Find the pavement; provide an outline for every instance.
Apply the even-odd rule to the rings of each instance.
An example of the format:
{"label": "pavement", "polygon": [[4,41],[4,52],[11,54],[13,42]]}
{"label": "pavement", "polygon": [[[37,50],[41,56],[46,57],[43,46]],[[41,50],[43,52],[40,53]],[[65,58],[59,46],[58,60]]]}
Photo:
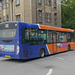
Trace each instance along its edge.
{"label": "pavement", "polygon": [[0,61],[0,75],[75,75],[75,50],[72,51],[64,52],[57,54],[52,55],[44,57],[45,58],[40,58],[28,60],[18,60],[14,59],[2,58],[1,56]]}

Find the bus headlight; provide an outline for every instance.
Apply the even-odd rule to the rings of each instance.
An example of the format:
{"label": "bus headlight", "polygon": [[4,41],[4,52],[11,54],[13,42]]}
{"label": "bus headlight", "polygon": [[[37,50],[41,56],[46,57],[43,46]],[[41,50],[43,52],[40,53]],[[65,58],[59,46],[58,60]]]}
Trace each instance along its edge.
{"label": "bus headlight", "polygon": [[19,54],[19,46],[17,46],[17,50],[16,54]]}

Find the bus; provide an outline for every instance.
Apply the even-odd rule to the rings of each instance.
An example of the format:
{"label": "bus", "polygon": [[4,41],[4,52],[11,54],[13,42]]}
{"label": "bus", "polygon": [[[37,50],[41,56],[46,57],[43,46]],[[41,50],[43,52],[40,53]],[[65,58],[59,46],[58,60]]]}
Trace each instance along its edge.
{"label": "bus", "polygon": [[65,51],[67,51],[75,49],[75,39],[74,39],[75,37],[74,30],[62,28],[49,26],[42,25],[36,24],[26,23],[22,22],[18,22],[14,21],[16,22],[8,22],[0,23],[0,57],[10,58],[15,59],[30,59],[40,57],[42,57],[53,54]]}

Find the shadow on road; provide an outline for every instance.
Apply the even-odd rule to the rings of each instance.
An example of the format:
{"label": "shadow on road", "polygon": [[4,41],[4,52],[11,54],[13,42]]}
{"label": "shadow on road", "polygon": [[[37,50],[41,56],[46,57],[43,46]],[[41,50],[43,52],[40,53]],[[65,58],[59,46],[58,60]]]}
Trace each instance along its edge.
{"label": "shadow on road", "polygon": [[6,59],[1,61],[12,62],[19,63],[23,63],[33,61],[37,59],[38,59],[40,58],[36,58],[32,59]]}
{"label": "shadow on road", "polygon": [[24,60],[22,59],[6,59],[1,61],[4,61],[9,62],[22,63],[33,61],[36,61],[38,59],[43,59],[47,57],[53,56],[63,53],[75,51],[75,50],[70,50],[72,51],[67,51],[54,54],[46,56],[43,58],[37,58]]}

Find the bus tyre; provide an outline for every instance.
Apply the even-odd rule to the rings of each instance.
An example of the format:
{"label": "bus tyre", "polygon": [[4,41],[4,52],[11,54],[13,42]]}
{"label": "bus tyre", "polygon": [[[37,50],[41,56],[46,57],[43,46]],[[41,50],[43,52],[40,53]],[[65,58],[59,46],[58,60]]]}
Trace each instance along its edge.
{"label": "bus tyre", "polygon": [[70,45],[68,45],[68,51],[72,50],[71,49]]}
{"label": "bus tyre", "polygon": [[42,49],[40,51],[40,56],[42,59],[45,55],[45,51],[46,50]]}

